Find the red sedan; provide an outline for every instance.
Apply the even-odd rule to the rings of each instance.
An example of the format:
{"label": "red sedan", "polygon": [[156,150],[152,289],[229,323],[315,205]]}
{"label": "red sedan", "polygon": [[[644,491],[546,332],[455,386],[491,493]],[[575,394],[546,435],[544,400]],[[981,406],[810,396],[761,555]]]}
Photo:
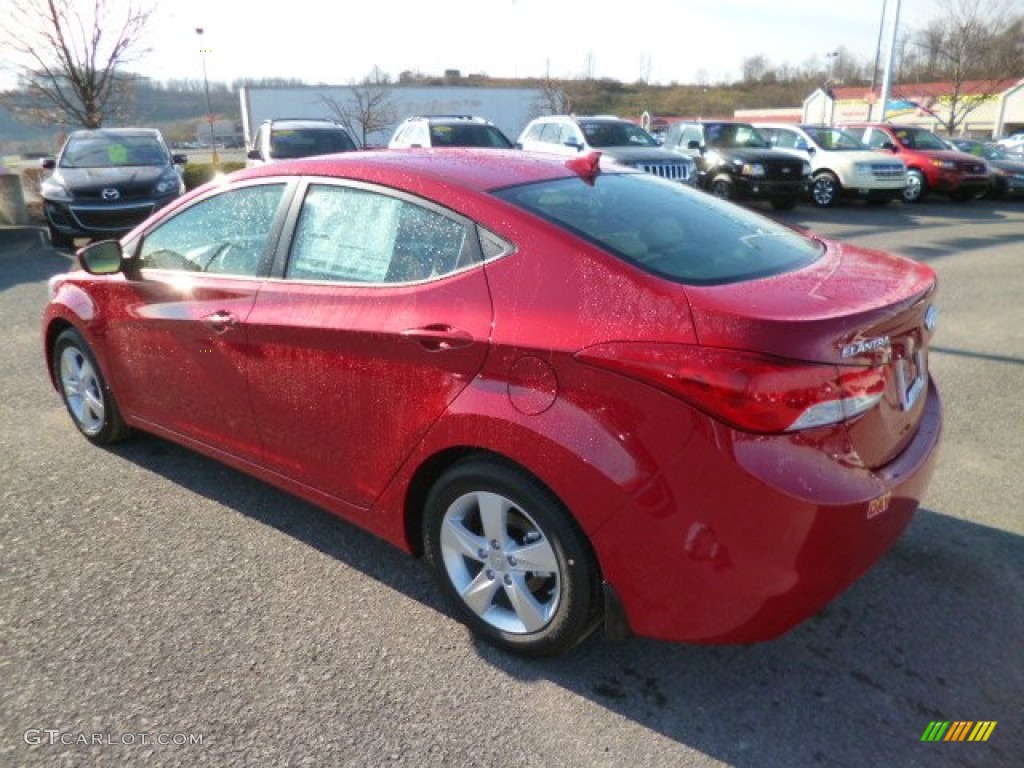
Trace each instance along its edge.
{"label": "red sedan", "polygon": [[931,268],[907,259],[816,239],[707,194],[588,156],[567,160],[492,149],[359,152],[287,162],[237,173],[182,198],[121,239],[91,245],[79,253],[82,270],[54,277],[43,323],[46,365],[76,427],[95,444],[111,443],[139,429],[190,447],[312,501],[427,560],[455,614],[479,635],[507,650],[533,655],[564,652],[597,628],[689,643],[751,642],[775,637],[818,611],[877,562],[908,525],[932,474],[942,424],[941,403],[928,371],[928,349],[935,326],[936,278]]}

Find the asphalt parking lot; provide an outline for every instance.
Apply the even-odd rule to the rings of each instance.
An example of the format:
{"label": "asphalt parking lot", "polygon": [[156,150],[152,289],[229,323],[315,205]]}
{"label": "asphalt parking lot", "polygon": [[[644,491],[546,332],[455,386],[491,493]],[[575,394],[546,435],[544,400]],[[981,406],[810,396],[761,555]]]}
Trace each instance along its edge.
{"label": "asphalt parking lot", "polygon": [[[1024,524],[1020,470],[1024,446],[1024,203],[979,201],[962,206],[938,200],[919,206],[799,208],[778,218],[854,243],[895,251],[931,264],[940,274],[939,327],[930,362],[946,404],[946,433],[936,476],[920,513],[898,545],[876,568],[824,612],[776,641],[745,647],[681,646],[637,639],[616,643],[594,639],[563,658],[541,662],[516,659],[474,642],[445,612],[423,565],[326,513],[184,449],[145,435],[106,451],[90,446],[74,429],[43,371],[39,326],[48,277],[69,267],[70,256],[50,250],[40,234],[0,232],[0,316],[5,342],[0,375],[0,488],[0,761],[1,765],[701,766],[796,768],[803,766],[1017,766],[1024,751]],[[921,742],[933,721],[995,721],[986,742]]]}

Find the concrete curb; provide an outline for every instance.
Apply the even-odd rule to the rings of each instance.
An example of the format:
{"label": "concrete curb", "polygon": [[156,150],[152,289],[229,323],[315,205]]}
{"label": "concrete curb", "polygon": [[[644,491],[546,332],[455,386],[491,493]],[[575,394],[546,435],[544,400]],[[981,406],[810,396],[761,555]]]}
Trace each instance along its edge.
{"label": "concrete curb", "polygon": [[49,239],[43,228],[31,226],[0,226],[0,258],[10,258],[22,256],[25,252],[42,248],[48,250],[52,250]]}

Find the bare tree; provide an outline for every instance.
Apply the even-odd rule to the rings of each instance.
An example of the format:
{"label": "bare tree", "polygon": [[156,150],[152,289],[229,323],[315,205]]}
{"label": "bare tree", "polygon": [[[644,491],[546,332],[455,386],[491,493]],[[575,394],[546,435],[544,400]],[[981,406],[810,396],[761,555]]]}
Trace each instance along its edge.
{"label": "bare tree", "polygon": [[5,0],[6,10],[0,20],[0,45],[19,72],[20,91],[5,94],[5,104],[19,114],[50,122],[98,128],[117,106],[126,106],[130,98],[131,78],[120,70],[124,65],[146,52],[142,45],[143,34],[153,9],[140,0],[92,0],[91,7],[81,0]]}
{"label": "bare tree", "polygon": [[945,14],[918,33],[914,43],[921,53],[917,78],[950,83],[948,93],[936,102],[917,106],[942,122],[946,131],[953,134],[972,112],[1004,90],[1007,78],[1024,71],[1024,17],[1014,0],[942,0],[939,4]]}
{"label": "bare tree", "polygon": [[391,90],[391,77],[375,66],[371,72],[361,83],[350,85],[351,100],[340,102],[333,97],[321,94],[320,101],[352,135],[358,138],[361,146],[366,146],[368,138],[372,134],[386,130],[393,126],[397,118]]}

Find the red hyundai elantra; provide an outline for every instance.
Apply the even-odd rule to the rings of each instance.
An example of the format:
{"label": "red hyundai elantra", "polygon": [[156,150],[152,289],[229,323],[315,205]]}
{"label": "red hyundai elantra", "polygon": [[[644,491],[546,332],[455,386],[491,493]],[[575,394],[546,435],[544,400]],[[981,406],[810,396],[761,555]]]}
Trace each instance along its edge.
{"label": "red hyundai elantra", "polygon": [[140,430],[183,444],[314,502],[427,560],[455,614],[473,630],[504,649],[535,656],[565,651],[604,623],[605,631],[700,643],[747,642],[772,638],[818,611],[875,563],[907,527],[932,474],[942,420],[940,400],[928,372],[928,346],[935,328],[935,274],[912,260],[813,238],[691,188],[599,161],[597,154],[568,160],[510,151],[420,150],[357,153],[295,161],[239,172],[178,200],[120,240],[91,245],[78,254],[83,270],[53,278],[43,325],[47,365],[74,423],[89,440],[103,445]]}

